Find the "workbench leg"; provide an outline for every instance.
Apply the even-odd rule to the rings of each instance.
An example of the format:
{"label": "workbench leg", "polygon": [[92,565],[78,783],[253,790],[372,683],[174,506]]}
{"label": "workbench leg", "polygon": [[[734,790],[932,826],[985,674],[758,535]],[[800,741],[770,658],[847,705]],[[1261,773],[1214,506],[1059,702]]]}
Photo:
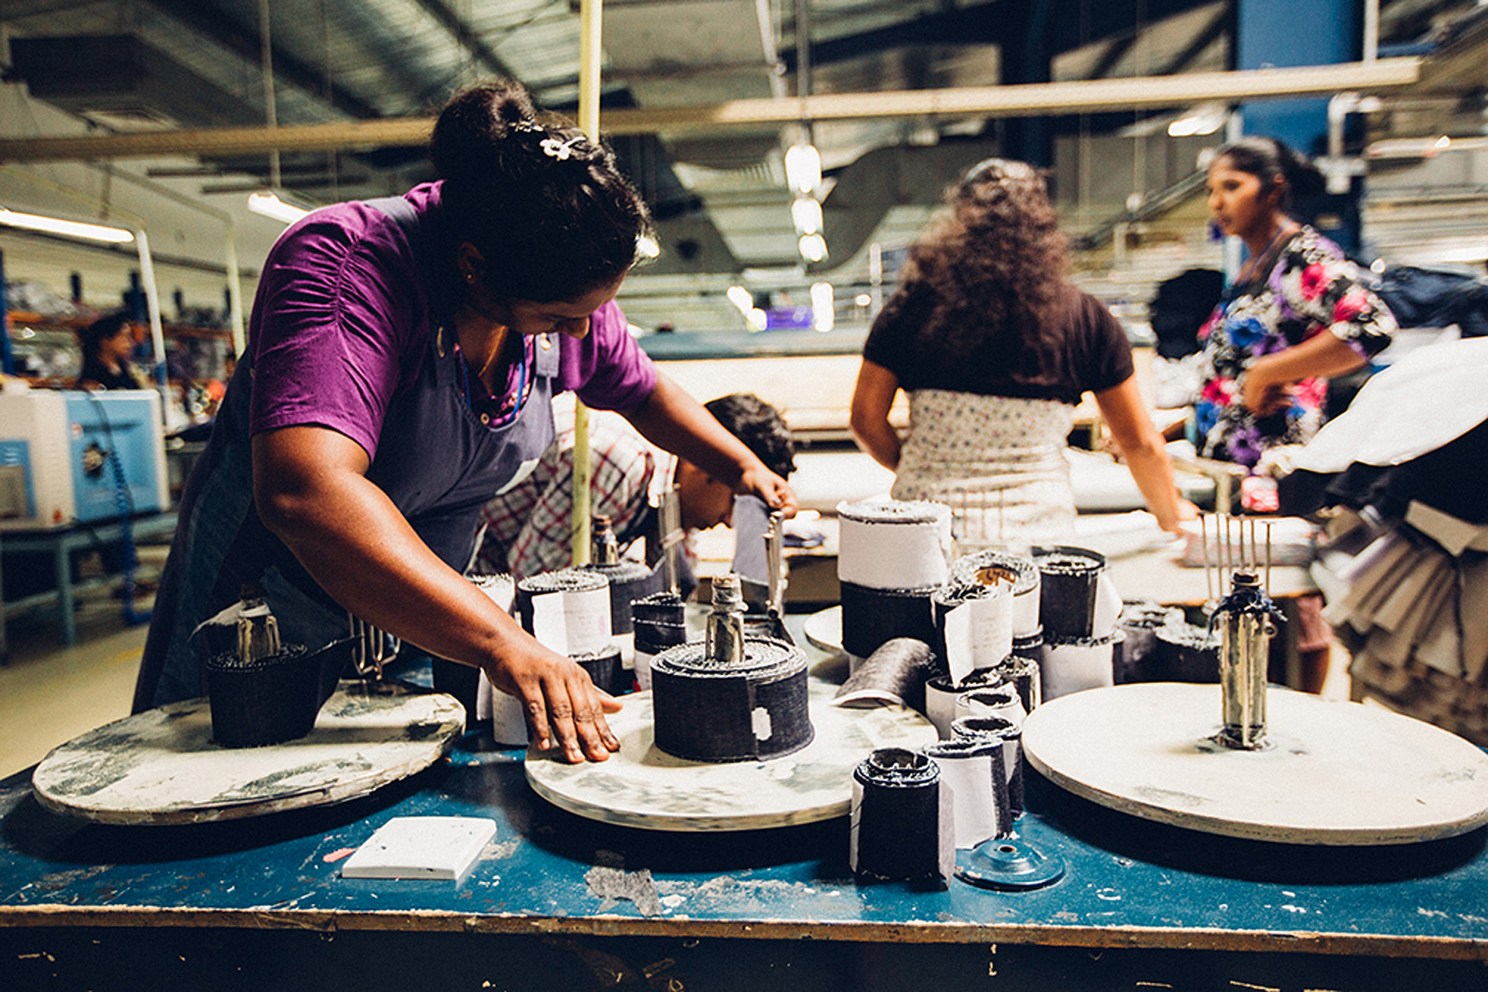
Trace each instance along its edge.
{"label": "workbench leg", "polygon": [[[3,593],[0,593],[0,667],[9,663],[9,652],[6,627],[6,621],[7,611],[3,599]],[[3,590],[3,564],[0,564],[0,590]],[[0,563],[3,563],[3,556],[0,556]]]}
{"label": "workbench leg", "polygon": [[54,564],[58,595],[58,604],[64,645],[71,646],[76,642],[75,607],[68,551],[65,541],[59,540],[54,550]]}

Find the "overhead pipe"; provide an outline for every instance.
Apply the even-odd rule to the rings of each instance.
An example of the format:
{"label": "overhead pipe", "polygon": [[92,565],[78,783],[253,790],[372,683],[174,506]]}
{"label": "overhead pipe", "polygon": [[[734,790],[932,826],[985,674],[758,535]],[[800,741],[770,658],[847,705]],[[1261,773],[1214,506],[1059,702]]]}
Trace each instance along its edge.
{"label": "overhead pipe", "polygon": [[[657,108],[616,108],[606,113],[606,132],[611,135],[668,133],[796,122],[806,116],[816,121],[957,116],[1003,117],[1183,106],[1205,101],[1233,102],[1337,93],[1346,90],[1388,91],[1409,87],[1421,81],[1422,60],[1414,57],[1396,57],[1364,63],[1225,71],[1178,75],[924,90],[825,94],[794,98],[740,99],[716,104]],[[0,139],[0,161],[60,161],[182,155],[218,156],[286,151],[322,151],[359,147],[426,145],[432,130],[433,119],[421,117],[289,126],[276,128],[240,127],[51,138]]]}

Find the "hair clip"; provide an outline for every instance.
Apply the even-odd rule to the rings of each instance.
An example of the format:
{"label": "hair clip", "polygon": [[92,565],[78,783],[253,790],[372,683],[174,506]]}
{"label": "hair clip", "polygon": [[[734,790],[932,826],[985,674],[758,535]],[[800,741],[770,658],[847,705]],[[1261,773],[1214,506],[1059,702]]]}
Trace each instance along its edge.
{"label": "hair clip", "polygon": [[544,128],[531,118],[524,117],[510,124],[508,130],[515,133],[542,133]]}
{"label": "hair clip", "polygon": [[574,157],[574,148],[582,139],[582,134],[564,141],[556,137],[546,138],[540,142],[540,147],[545,155],[559,161],[564,161]]}

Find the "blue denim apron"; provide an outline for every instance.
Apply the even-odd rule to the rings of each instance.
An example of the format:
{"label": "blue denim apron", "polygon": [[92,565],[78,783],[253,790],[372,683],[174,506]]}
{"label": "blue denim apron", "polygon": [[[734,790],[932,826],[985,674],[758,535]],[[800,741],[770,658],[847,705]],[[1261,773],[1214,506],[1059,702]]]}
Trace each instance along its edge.
{"label": "blue denim apron", "polygon": [[[188,638],[197,625],[238,601],[243,585],[258,585],[277,618],[282,641],[316,648],[347,634],[348,614],[313,580],[286,546],[262,524],[253,501],[251,436],[248,427],[252,374],[251,351],[238,365],[228,387],[209,442],[188,483],[179,510],[180,521],[161,580],[134,699],[134,711],[204,694],[199,664]],[[463,572],[473,553],[481,506],[491,497],[526,478],[555,436],[550,402],[558,373],[561,335],[549,334],[523,344],[533,351],[531,390],[520,413],[507,425],[492,429],[468,408],[452,334],[431,320],[434,331],[417,379],[391,398],[367,477],[383,490],[430,549],[450,567]],[[399,197],[369,201],[397,221],[418,253],[426,281],[435,260],[411,205]]]}

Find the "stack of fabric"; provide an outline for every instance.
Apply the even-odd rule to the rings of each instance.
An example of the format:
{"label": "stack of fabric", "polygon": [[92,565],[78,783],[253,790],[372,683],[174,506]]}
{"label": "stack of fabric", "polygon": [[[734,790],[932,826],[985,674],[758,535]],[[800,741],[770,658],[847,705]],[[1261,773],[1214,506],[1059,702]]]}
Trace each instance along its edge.
{"label": "stack of fabric", "polygon": [[1488,626],[1481,622],[1488,603],[1488,394],[1488,339],[1429,345],[1369,381],[1346,413],[1328,425],[1298,456],[1280,487],[1283,512],[1328,516],[1328,537],[1314,571],[1330,600],[1324,614],[1354,658],[1350,671],[1355,698],[1371,698],[1488,746]]}

